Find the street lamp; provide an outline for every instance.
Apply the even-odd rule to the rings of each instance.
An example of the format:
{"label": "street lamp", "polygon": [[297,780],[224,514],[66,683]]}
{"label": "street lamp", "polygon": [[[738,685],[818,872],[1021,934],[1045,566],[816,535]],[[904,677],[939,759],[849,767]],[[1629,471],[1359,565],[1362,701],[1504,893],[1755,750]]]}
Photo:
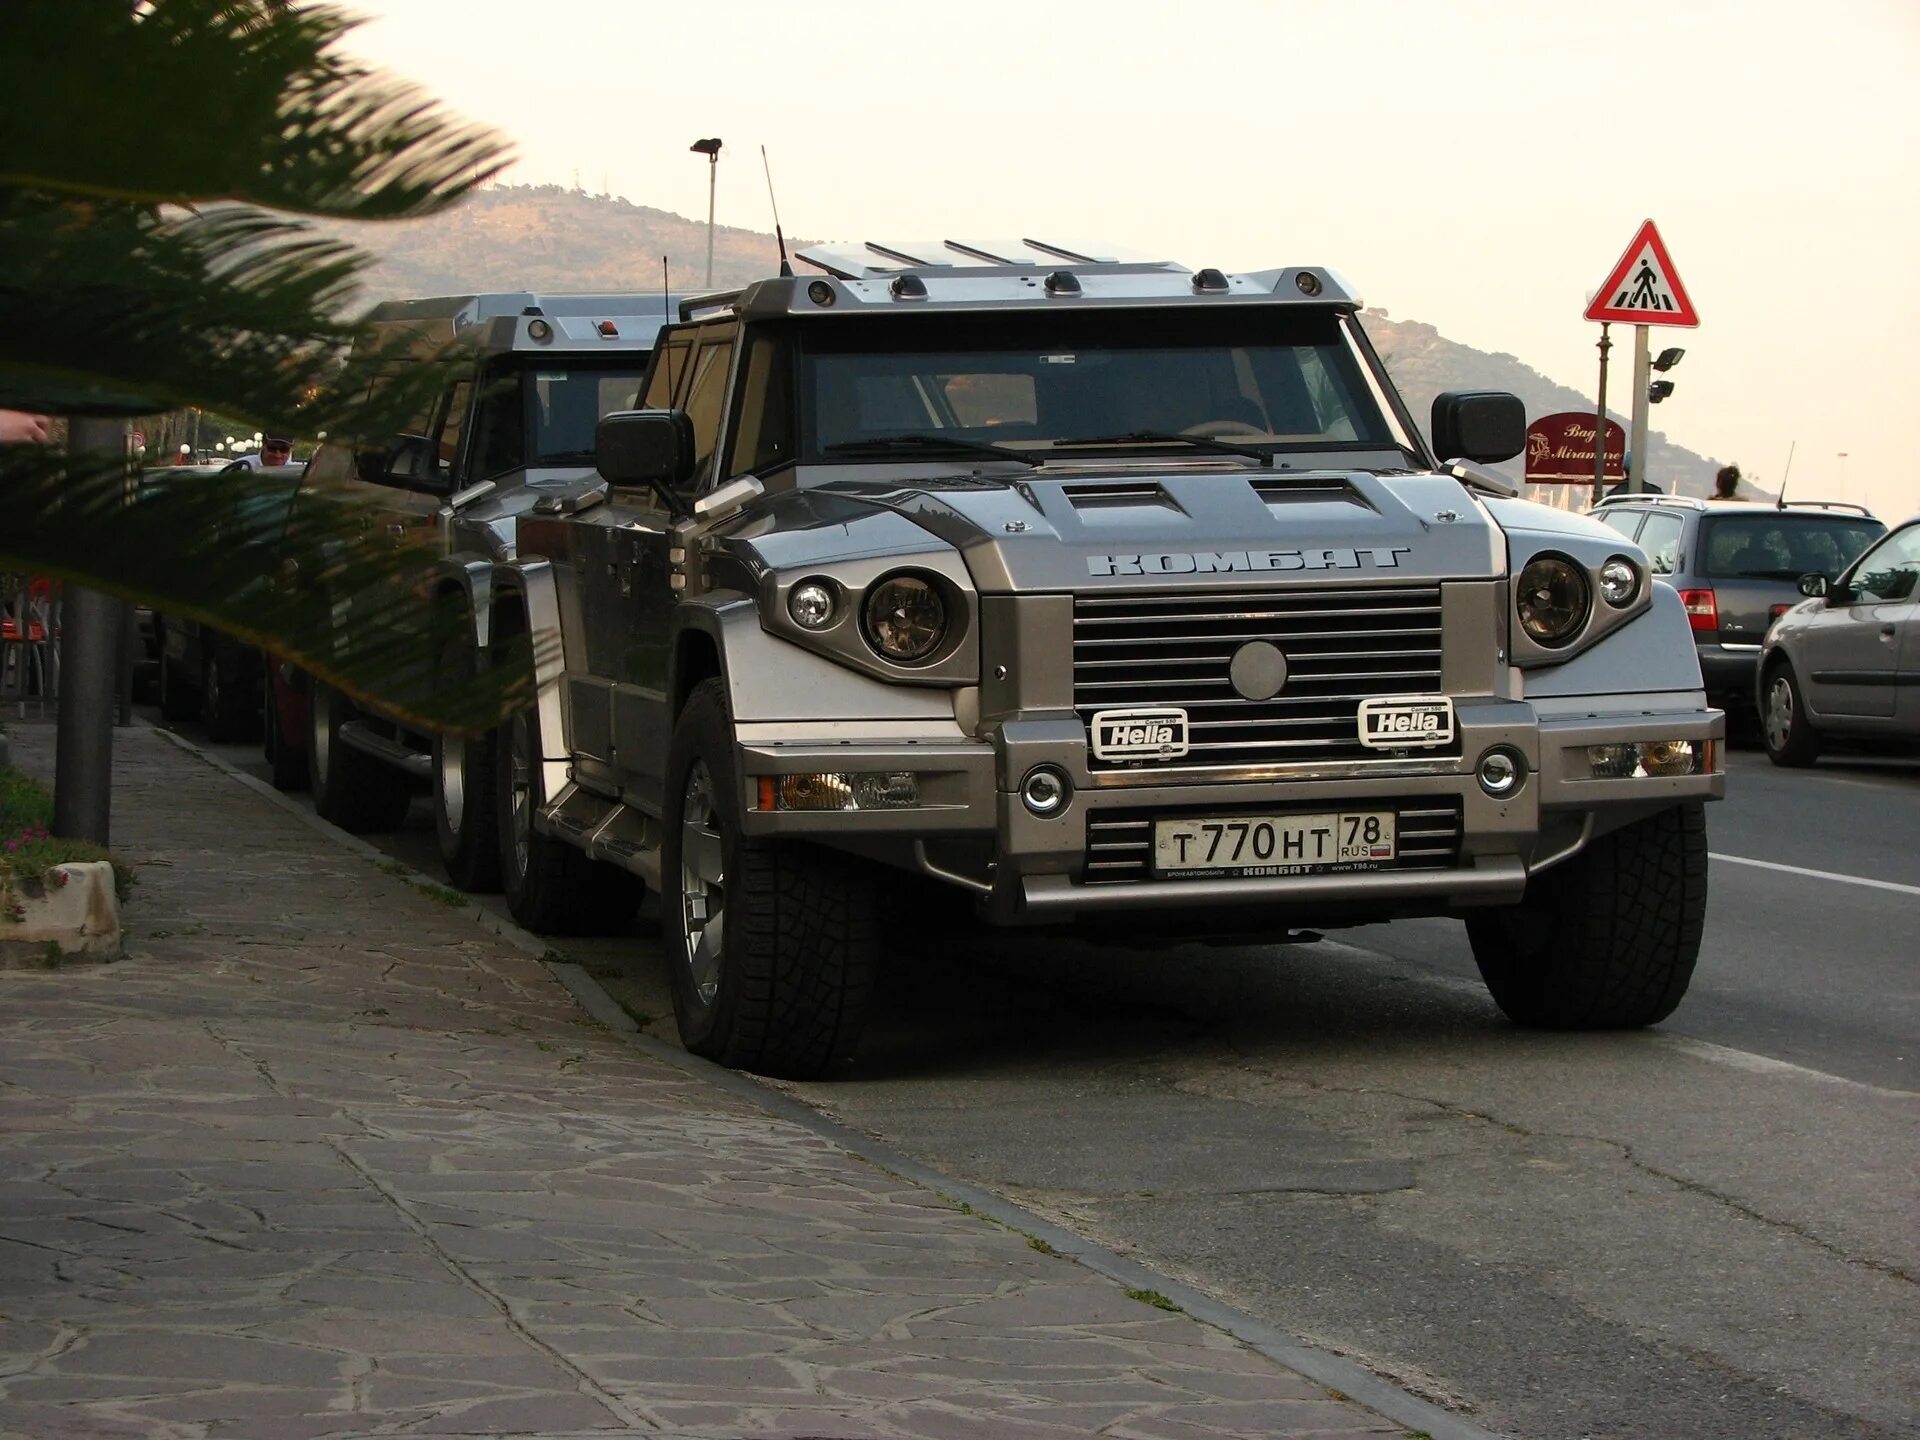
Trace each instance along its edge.
{"label": "street lamp", "polygon": [[1840,496],[1844,499],[1847,495],[1847,469],[1846,462],[1848,458],[1849,452],[1837,452],[1837,459],[1839,466],[1839,488]]}
{"label": "street lamp", "polygon": [[706,155],[709,161],[709,214],[707,230],[707,256],[705,276],[705,284],[710,289],[713,283],[715,196],[717,181],[717,162],[723,143],[719,137],[699,139],[689,147],[690,152]]}

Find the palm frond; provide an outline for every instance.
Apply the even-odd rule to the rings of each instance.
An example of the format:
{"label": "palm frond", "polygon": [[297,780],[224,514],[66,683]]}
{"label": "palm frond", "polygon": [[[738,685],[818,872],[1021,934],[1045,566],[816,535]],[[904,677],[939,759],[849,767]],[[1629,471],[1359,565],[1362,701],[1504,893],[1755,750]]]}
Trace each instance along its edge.
{"label": "palm frond", "polygon": [[336,44],[359,23],[331,5],[295,6],[280,0],[9,0],[0,10],[0,55],[32,58],[10,72],[8,101],[0,110],[0,188],[32,189],[106,201],[191,205],[229,198],[281,211],[351,219],[383,219],[432,213],[498,172],[505,163],[504,145],[493,134],[458,122],[415,88],[383,77],[340,51]]}

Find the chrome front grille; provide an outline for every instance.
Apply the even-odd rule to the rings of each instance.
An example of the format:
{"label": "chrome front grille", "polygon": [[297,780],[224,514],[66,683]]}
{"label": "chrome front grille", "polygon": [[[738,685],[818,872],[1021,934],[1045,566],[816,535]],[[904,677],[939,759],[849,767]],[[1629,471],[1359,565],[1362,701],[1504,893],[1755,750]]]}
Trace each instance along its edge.
{"label": "chrome front grille", "polygon": [[[1375,754],[1358,741],[1357,707],[1367,697],[1441,694],[1442,621],[1441,588],[1433,585],[1075,596],[1074,608],[1074,701],[1084,723],[1098,710],[1173,705],[1188,711],[1191,750],[1185,758],[1149,763],[1089,760],[1094,770],[1157,769],[1166,766],[1243,766],[1359,759]],[[1282,693],[1263,702],[1241,698],[1229,680],[1229,666],[1237,649],[1251,640],[1266,640],[1287,656],[1288,677]],[[1454,751],[1419,752],[1437,757]]]}
{"label": "chrome front grille", "polygon": [[[1378,868],[1396,871],[1454,868],[1459,862],[1463,814],[1458,800],[1424,797],[1417,800],[1348,800],[1336,805],[1290,807],[1302,813],[1317,813],[1330,809],[1358,810],[1389,809],[1395,810],[1398,855]],[[1085,884],[1131,883],[1152,878],[1153,825],[1155,818],[1177,818],[1172,813],[1129,810],[1099,810],[1089,814],[1087,848],[1082,879]],[[1231,816],[1245,807],[1219,807],[1206,810],[1207,817]],[[1281,807],[1261,807],[1255,812],[1264,816],[1285,813]]]}

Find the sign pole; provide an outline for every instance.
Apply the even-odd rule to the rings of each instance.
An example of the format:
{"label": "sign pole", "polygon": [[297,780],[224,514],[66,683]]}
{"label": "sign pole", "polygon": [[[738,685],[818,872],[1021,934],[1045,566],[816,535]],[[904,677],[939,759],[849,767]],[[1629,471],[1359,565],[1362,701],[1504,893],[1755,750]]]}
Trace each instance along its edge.
{"label": "sign pole", "polygon": [[1595,435],[1594,477],[1591,504],[1598,505],[1604,496],[1607,425],[1606,398],[1609,355],[1612,343],[1609,335],[1610,323],[1602,321],[1601,326],[1601,337],[1597,344],[1600,356]]}
{"label": "sign pole", "polygon": [[1645,491],[1647,429],[1649,416],[1650,351],[1649,344],[1649,325],[1635,325],[1635,336],[1631,430],[1628,442],[1631,462],[1626,487],[1628,493],[1641,493]]}

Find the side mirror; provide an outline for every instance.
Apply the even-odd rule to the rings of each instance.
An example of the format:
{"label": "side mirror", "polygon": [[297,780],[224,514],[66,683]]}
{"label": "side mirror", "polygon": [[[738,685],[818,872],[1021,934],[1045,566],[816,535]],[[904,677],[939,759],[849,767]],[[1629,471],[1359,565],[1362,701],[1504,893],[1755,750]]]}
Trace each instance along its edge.
{"label": "side mirror", "polygon": [[1820,573],[1811,573],[1800,576],[1798,583],[1799,593],[1808,598],[1815,598],[1827,595],[1829,590],[1829,582],[1827,577]]}
{"label": "side mirror", "polygon": [[437,449],[430,437],[417,434],[401,434],[385,453],[382,463],[383,477],[386,483],[409,487],[431,483],[439,479]]}
{"label": "side mirror", "polygon": [[599,473],[614,487],[645,487],[651,489],[675,516],[689,513],[686,501],[679,491],[693,475],[696,445],[689,416],[680,410],[635,410],[610,413],[598,422],[595,435],[596,463]]}
{"label": "side mirror", "polygon": [[1458,458],[1480,463],[1495,463],[1517,457],[1525,448],[1527,429],[1524,404],[1515,396],[1504,392],[1482,391],[1449,391],[1436,396],[1431,410],[1431,439],[1437,457],[1444,463]]}

